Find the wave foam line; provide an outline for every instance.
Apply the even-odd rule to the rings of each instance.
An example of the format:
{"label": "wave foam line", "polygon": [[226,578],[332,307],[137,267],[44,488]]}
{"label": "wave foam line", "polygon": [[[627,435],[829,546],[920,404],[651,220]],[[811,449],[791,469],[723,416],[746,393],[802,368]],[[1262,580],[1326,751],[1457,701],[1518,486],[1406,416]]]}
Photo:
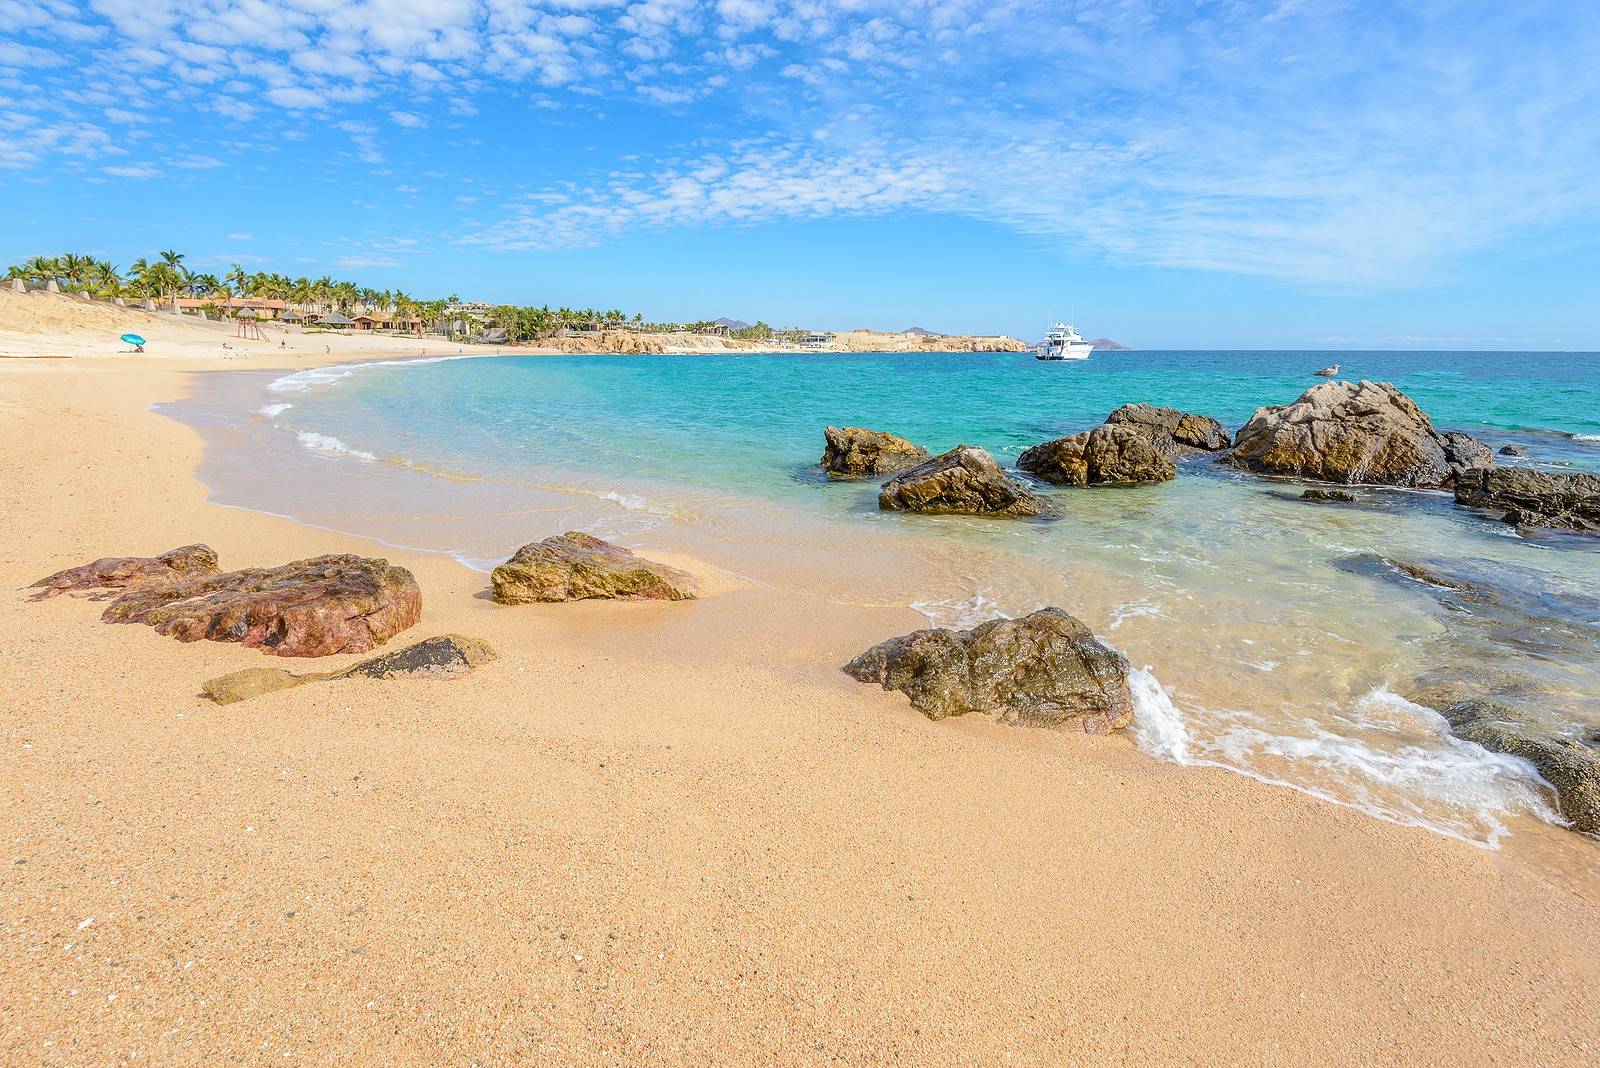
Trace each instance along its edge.
{"label": "wave foam line", "polygon": [[343,455],[369,462],[375,462],[378,458],[372,453],[350,447],[335,437],[311,431],[299,431],[296,436],[300,445],[312,451],[335,455]]}
{"label": "wave foam line", "polygon": [[268,384],[268,391],[276,393],[304,391],[320,385],[326,385],[343,380],[363,370],[379,367],[404,368],[458,360],[485,358],[482,354],[461,354],[449,356],[383,360],[309,368],[286,375]]}
{"label": "wave foam line", "polygon": [[[1224,716],[1213,738],[1202,736],[1205,727],[1188,721],[1148,667],[1130,674],[1136,712],[1129,733],[1137,746],[1154,757],[1181,765],[1215,767],[1355,809],[1388,822],[1427,829],[1482,848],[1494,849],[1509,831],[1501,817],[1520,812],[1556,825],[1565,825],[1551,801],[1551,788],[1527,760],[1496,753],[1454,736],[1438,712],[1404,700],[1380,685],[1355,703],[1363,727],[1389,734],[1397,743],[1388,749],[1302,719],[1305,735],[1289,735],[1266,729],[1257,718],[1245,715]],[[1277,758],[1310,773],[1304,780],[1257,766],[1262,757]]]}

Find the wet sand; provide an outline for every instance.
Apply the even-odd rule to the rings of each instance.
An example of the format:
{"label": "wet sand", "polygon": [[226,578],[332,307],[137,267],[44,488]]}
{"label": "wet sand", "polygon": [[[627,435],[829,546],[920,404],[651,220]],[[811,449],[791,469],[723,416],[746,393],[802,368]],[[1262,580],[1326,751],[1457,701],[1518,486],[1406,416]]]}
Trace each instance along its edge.
{"label": "wet sand", "polygon": [[[848,607],[736,582],[696,604],[499,607],[483,598],[484,577],[444,556],[403,552],[205,501],[197,435],[149,407],[182,396],[213,355],[11,362],[0,366],[0,584],[12,592],[49,572],[102,555],[148,553],[205,540],[229,567],[270,564],[333,550],[385,555],[414,570],[425,593],[424,621],[400,641],[453,631],[489,639],[501,658],[459,682],[330,682],[217,709],[197,696],[203,679],[244,666],[287,666],[229,645],[181,645],[143,628],[104,626],[90,601],[0,596],[0,691],[6,695],[1,773],[0,1059],[7,1063],[481,1063],[1571,1063],[1593,1059],[1600,984],[1600,875],[1592,842],[1528,821],[1503,850],[1487,851],[1218,771],[1162,765],[1120,740],[1010,729],[976,719],[928,723],[899,698],[850,683],[834,667],[873,640],[920,624],[909,610]],[[272,366],[270,352],[235,365]]]}

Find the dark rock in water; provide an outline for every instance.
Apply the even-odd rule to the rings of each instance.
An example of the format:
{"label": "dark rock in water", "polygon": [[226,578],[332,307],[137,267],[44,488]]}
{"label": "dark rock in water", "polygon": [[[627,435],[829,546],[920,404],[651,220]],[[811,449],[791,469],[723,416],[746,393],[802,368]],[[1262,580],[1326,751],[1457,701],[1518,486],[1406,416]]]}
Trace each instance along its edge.
{"label": "dark rock in water", "polygon": [[1176,409],[1138,403],[1124,405],[1108,415],[1104,423],[1111,425],[1124,425],[1148,434],[1157,440],[1167,440],[1177,447],[1215,453],[1229,447],[1230,440],[1226,431],[1218,421],[1207,416],[1188,413]]}
{"label": "dark rock in water", "polygon": [[456,678],[497,657],[486,641],[454,634],[430,638],[390,653],[364,661],[338,674],[337,678],[364,677],[378,679],[407,678]]}
{"label": "dark rock in water", "polygon": [[1478,647],[1471,658],[1478,660],[1502,655],[1509,649],[1547,660],[1589,661],[1600,638],[1600,598],[1584,588],[1563,586],[1550,575],[1528,568],[1477,558],[1403,560],[1362,553],[1339,561],[1342,570],[1374,577],[1428,595],[1448,611],[1446,618],[1460,643],[1470,637]]}
{"label": "dark rock in water", "polygon": [[1097,640],[1086,625],[1061,609],[1045,608],[1018,619],[995,619],[966,631],[926,629],[880,643],[851,661],[843,670],[853,678],[906,693],[914,707],[932,720],[973,712],[996,712],[1004,721],[1031,726],[1062,727],[1077,724],[1087,733],[1105,734],[1131,723],[1133,708],[1126,658]]}
{"label": "dark rock in water", "polygon": [[194,578],[157,587],[129,591],[110,604],[101,618],[111,623],[141,623],[185,642],[200,640],[235,642],[278,656],[317,656],[368,651],[416,623],[421,615],[421,593],[411,573],[386,561],[350,555],[335,555],[303,560],[276,568],[242,570]]}
{"label": "dark rock in water", "polygon": [[546,603],[593,599],[654,600],[693,600],[698,591],[693,577],[678,569],[635,556],[631,551],[581,532],[569,532],[524,546],[492,573],[493,599],[502,604]]}
{"label": "dark rock in water", "polygon": [[1324,502],[1355,503],[1359,500],[1355,495],[1347,491],[1339,490],[1326,490],[1313,488],[1305,490],[1301,495],[1299,499],[1312,502]]}
{"label": "dark rock in water", "polygon": [[1526,448],[1516,444],[1506,444],[1498,452],[1499,455],[1508,457],[1521,458],[1527,458],[1530,454]]}
{"label": "dark rock in water", "polygon": [[1170,443],[1163,443],[1144,432],[1127,426],[1106,424],[1090,430],[1035,446],[1022,453],[1017,463],[1020,469],[1051,483],[1075,486],[1100,485],[1127,485],[1167,481],[1177,476]]}
{"label": "dark rock in water", "polygon": [[67,592],[90,591],[86,594],[91,601],[109,599],[129,590],[168,584],[193,577],[217,574],[219,569],[217,554],[205,544],[195,544],[174,549],[155,557],[103,558],[87,564],[58,572],[35,583],[30,588],[41,589],[32,599],[41,600]]}
{"label": "dark rock in water", "polygon": [[1600,749],[1578,740],[1547,735],[1530,726],[1521,710],[1505,704],[1480,700],[1467,700],[1441,710],[1455,735],[1492,751],[1529,760],[1555,790],[1562,815],[1580,832],[1600,835]]}
{"label": "dark rock in water", "polygon": [[962,445],[897,475],[884,484],[879,496],[879,508],[933,514],[956,514],[1002,517],[1037,517],[1052,514],[1051,508],[1045,501],[1005,474],[989,454],[980,448]]}
{"label": "dark rock in water", "polygon": [[1521,525],[1564,529],[1587,534],[1600,534],[1600,475],[1571,472],[1554,472],[1525,467],[1509,467],[1469,472],[1456,482],[1455,494],[1458,504],[1489,510],[1503,510],[1505,522]]}
{"label": "dark rock in water", "polygon": [[450,679],[457,678],[494,659],[495,653],[486,641],[457,635],[447,635],[427,639],[397,651],[364,661],[341,672],[297,674],[274,668],[250,668],[209,680],[201,687],[205,695],[218,704],[229,704],[316,681],[362,677],[386,680],[400,678]]}
{"label": "dark rock in water", "polygon": [[1442,433],[1440,440],[1451,474],[1452,483],[1479,469],[1491,469],[1496,467],[1494,453],[1488,445],[1465,432],[1452,432]]}
{"label": "dark rock in water", "polygon": [[1258,409],[1251,420],[1238,432],[1228,461],[1236,467],[1261,474],[1300,477],[1335,483],[1370,483],[1412,487],[1441,487],[1452,477],[1442,437],[1413,401],[1388,383],[1332,381],[1313,386],[1291,405]]}
{"label": "dark rock in water", "polygon": [[857,479],[889,474],[915,465],[929,458],[926,450],[904,438],[889,433],[854,427],[830,427],[825,428],[825,448],[820,463],[830,478]]}

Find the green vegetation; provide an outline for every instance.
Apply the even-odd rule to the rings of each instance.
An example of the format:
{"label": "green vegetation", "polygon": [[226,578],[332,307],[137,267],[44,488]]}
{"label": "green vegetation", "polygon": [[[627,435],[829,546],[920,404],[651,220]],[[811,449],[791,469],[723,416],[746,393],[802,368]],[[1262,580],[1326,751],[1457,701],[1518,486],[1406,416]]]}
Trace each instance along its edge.
{"label": "green vegetation", "polygon": [[[714,333],[720,328],[713,322],[666,323],[646,322],[638,312],[630,316],[619,309],[606,310],[497,305],[480,314],[465,309],[455,294],[446,299],[420,300],[399,290],[379,290],[326,276],[314,279],[261,271],[251,273],[235,262],[223,276],[193,271],[185,266],[185,254],[165,249],[153,259],[138,258],[125,272],[106,261],[73,252],[53,257],[37,256],[7,268],[5,280],[19,279],[36,288],[53,281],[64,292],[82,292],[102,301],[115,298],[168,301],[183,298],[205,301],[200,310],[214,316],[228,316],[239,310],[231,302],[246,299],[272,299],[316,314],[335,311],[348,315],[379,309],[397,319],[420,318],[433,333],[475,336],[497,328],[509,342],[537,341],[562,333],[619,330],[650,333]],[[782,336],[804,336],[804,331],[776,332],[763,321],[729,334],[738,339],[765,341]]]}

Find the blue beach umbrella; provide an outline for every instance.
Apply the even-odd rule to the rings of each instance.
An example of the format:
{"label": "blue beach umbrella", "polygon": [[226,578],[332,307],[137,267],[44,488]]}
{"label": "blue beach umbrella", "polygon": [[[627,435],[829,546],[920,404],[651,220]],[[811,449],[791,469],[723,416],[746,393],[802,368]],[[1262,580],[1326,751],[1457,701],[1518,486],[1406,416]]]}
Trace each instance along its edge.
{"label": "blue beach umbrella", "polygon": [[130,345],[141,346],[145,344],[145,340],[142,336],[131,333],[126,333],[120,336],[120,340]]}

